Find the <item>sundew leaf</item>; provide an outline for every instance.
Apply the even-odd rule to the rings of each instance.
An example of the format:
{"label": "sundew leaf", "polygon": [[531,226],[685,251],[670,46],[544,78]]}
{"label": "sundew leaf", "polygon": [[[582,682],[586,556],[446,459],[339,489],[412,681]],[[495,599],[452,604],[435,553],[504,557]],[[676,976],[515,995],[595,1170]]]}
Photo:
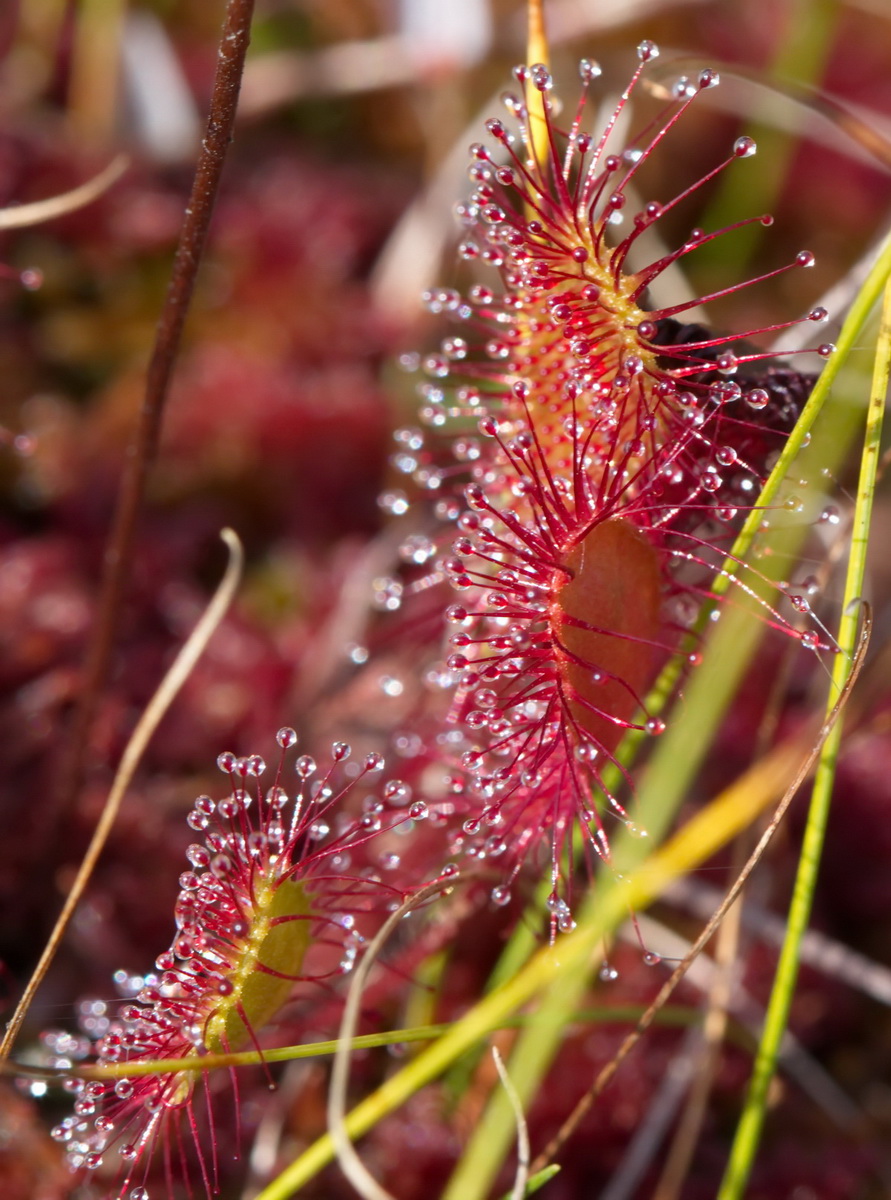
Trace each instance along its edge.
{"label": "sundew leaf", "polygon": [[[746,1101],[720,1191],[718,1200],[739,1200],[750,1175],[766,1113],[768,1088],[775,1072],[781,1042],[786,1030],[797,979],[802,940],[809,920],[825,836],[837,762],[843,729],[839,720],[824,745],[816,773],[784,941]],[[891,365],[891,283],[886,283],[876,354],[852,530],[851,545],[838,638],[840,653],[835,661],[832,679],[834,691],[844,687],[850,667],[850,659],[858,634],[860,599],[863,591],[870,526],[880,452],[882,426]]]}
{"label": "sundew leaf", "polygon": [[[361,943],[356,921],[379,905],[388,910],[399,891],[371,872],[345,870],[350,852],[373,837],[426,814],[415,805],[388,809],[385,798],[373,799],[374,811],[333,824],[351,787],[383,769],[383,756],[370,752],[352,775],[340,765],[352,756],[348,743],[334,742],[329,766],[303,754],[294,763],[297,786],[281,787],[286,753],[297,741],[296,731],[284,726],[275,737],[281,752],[273,783],[263,794],[257,782],[267,769],[263,756],[222,753],[216,763],[229,781],[229,795],[218,801],[199,795],[186,823],[205,838],[189,847],[186,857],[195,870],[182,873],[176,906],[177,932],[169,949],[155,960],[161,975],[140,988],[106,1032],[83,1052],[102,1064],[151,1060],[151,1071],[123,1075],[114,1085],[79,1082],[74,1114],[54,1130],[55,1140],[64,1141],[70,1166],[93,1171],[103,1166],[108,1148],[124,1160],[119,1192],[136,1200],[156,1152],[166,1163],[183,1145],[184,1126],[191,1131],[208,1195],[213,1190],[210,1171],[194,1133],[202,1121],[215,1122],[204,1062],[193,1067],[192,1052],[218,1054],[252,1043],[259,1050],[258,1034],[287,1003],[295,987],[315,984],[350,969]],[[381,785],[381,797],[391,796],[404,787],[398,780]],[[189,1065],[180,1070],[169,1065],[188,1057]],[[166,1071],[155,1070],[158,1058],[167,1060]],[[86,1120],[100,1110],[91,1126]]]}
{"label": "sundew leaf", "polygon": [[[710,541],[710,515],[724,529],[741,505],[749,507],[773,448],[783,442],[811,382],[795,372],[752,368],[771,352],[729,351],[728,342],[826,317],[820,308],[790,322],[724,336],[675,319],[694,305],[814,264],[812,255],[801,251],[777,269],[686,302],[653,306],[652,283],[702,244],[732,233],[735,225],[707,234],[695,228],[686,240],[631,271],[637,240],[663,216],[754,149],[749,138],[736,139],[725,158],[672,198],[640,207],[621,241],[611,231],[627,204],[637,207],[636,175],[702,95],[719,83],[712,69],[676,83],[673,103],[616,155],[627,105],[659,48],[646,39],[637,46],[637,64],[617,104],[589,128],[591,88],[601,69],[583,58],[576,112],[568,129],[556,123],[556,102],[544,104],[548,156],[538,160],[528,106],[554,87],[550,73],[541,65],[516,68],[528,101],[507,95],[508,121],[487,120],[488,141],[471,144],[471,179],[480,185],[458,209],[468,233],[458,256],[491,264],[501,273],[496,290],[474,284],[465,300],[452,288],[427,294],[432,312],[449,312],[468,331],[423,360],[422,421],[444,425],[453,410],[479,416],[477,458],[464,494],[469,510],[458,517],[459,536],[442,568],[457,589],[468,589],[469,605],[450,605],[446,618],[464,627],[452,635],[447,667],[460,675],[453,717],[468,743],[460,758],[470,818],[463,825],[462,850],[487,854],[485,825],[498,823],[505,882],[491,892],[496,906],[510,899],[510,880],[547,839],[554,886],[548,900],[552,935],[573,923],[566,896],[573,830],[584,832],[588,862],[609,858],[608,813],[625,817],[622,801],[604,786],[603,773],[625,731],[636,724],[655,737],[663,722],[636,714],[660,658],[677,654],[677,623],[700,604],[702,587],[721,553]],[[484,405],[477,379],[497,379],[501,390]],[[720,377],[742,366],[741,383]],[[739,463],[725,481],[718,469]],[[466,447],[454,444],[455,458],[462,462]]]}

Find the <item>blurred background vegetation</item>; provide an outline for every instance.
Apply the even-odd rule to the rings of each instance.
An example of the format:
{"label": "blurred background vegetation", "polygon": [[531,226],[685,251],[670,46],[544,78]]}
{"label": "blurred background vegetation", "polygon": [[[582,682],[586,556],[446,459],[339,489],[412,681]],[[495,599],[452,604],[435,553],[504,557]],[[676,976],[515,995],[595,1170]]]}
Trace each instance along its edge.
{"label": "blurred background vegetation", "polygon": [[[281,723],[329,741],[343,722],[396,734],[400,720],[349,675],[363,655],[361,612],[343,624],[358,560],[387,563],[395,544],[377,496],[393,484],[391,430],[415,422],[412,383],[394,366],[400,355],[448,333],[418,303],[422,289],[454,281],[452,205],[466,192],[466,152],[525,53],[525,10],[512,0],[259,0],[236,130],[147,497],[110,677],[90,737],[86,778],[74,804],[63,805],[59,765],[79,686],[106,536],[210,93],[223,5],[205,0],[7,0],[0,8],[0,209],[61,192],[89,178],[122,149],[131,159],[124,177],[88,208],[0,238],[0,379],[0,584],[0,964],[12,1002],[65,893],[132,725],[220,572],[219,527],[236,527],[249,555],[244,590],[150,749],[93,885],[30,1019],[24,1048],[48,1025],[72,1025],[83,996],[109,996],[114,970],[145,971],[170,938],[172,899],[189,836],[182,819],[196,794],[214,786],[212,766],[220,750],[264,751]],[[580,56],[601,61],[606,95],[624,88],[642,37],[659,42],[666,80],[687,64],[719,66],[725,78],[713,105],[696,106],[644,176],[651,197],[666,201],[712,168],[742,131],[759,141],[759,155],[671,215],[666,241],[769,210],[776,219],[689,258],[691,294],[709,293],[813,250],[817,266],[729,296],[711,314],[720,328],[746,330],[791,320],[828,294],[836,328],[890,219],[891,25],[884,3],[775,0],[555,0],[546,7],[557,88],[571,112]],[[891,507],[880,491],[868,584],[877,615],[873,654],[844,751],[816,911],[819,932],[792,1011],[799,1070],[778,1080],[752,1200],[866,1200],[891,1192],[891,941],[891,699],[888,664]],[[686,1053],[686,1033],[664,1024],[625,1069],[570,1145],[548,1197],[713,1196],[727,1153],[757,1027],[776,962],[776,914],[784,912],[796,856],[796,819],[759,872],[737,954],[740,1001],[690,1168],[673,1190],[656,1191],[671,1122],[658,1123],[657,1102]],[[438,1195],[493,1082],[472,1063],[379,1124],[367,1143],[368,1164],[400,1200]],[[775,671],[777,646],[754,665],[689,802],[711,794],[817,706],[826,681],[797,655]],[[268,1152],[223,1178],[226,1196],[246,1195],[324,1127],[324,1070],[316,1065],[292,1070],[275,1096],[250,1083],[242,1100],[247,1124],[264,1119]],[[0,1092],[0,1191],[12,1200],[100,1194],[73,1188],[46,1133],[62,1101],[36,1108],[28,1087]],[[459,920],[454,941],[429,968],[436,989],[423,1015],[447,1021],[474,1002],[518,913]],[[529,1118],[536,1146],[551,1133],[621,1038],[626,1017],[575,1024]],[[825,484],[835,515],[817,528],[809,549],[828,621],[838,617],[833,569],[851,500],[845,467]],[[682,935],[694,934],[711,889],[727,886],[726,861],[698,873],[656,915]],[[618,977],[607,998],[592,989],[591,1005],[640,1006],[659,986],[636,946],[615,948]],[[873,346],[867,340],[848,360],[852,403],[865,397]],[[696,1023],[703,979],[682,992],[681,1024]],[[387,1075],[391,1061],[370,1056],[357,1072],[367,1085]],[[307,1196],[349,1195],[333,1169]],[[418,669],[437,655],[403,630]],[[33,267],[44,277],[39,290],[24,289],[16,275]],[[782,676],[783,692],[765,687],[765,674]],[[400,629],[381,633],[382,655]]]}

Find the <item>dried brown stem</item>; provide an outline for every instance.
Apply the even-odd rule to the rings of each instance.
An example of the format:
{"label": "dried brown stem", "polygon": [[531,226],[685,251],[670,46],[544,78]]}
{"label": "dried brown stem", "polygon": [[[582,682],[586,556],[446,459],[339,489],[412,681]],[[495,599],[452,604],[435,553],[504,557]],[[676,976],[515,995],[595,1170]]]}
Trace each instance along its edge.
{"label": "dried brown stem", "polygon": [[67,751],[61,764],[54,813],[48,824],[54,826],[80,793],[89,736],[108,671],[117,629],[122,595],[132,562],[136,530],[148,473],[155,458],[170,381],[205,244],[233,127],[255,0],[228,0],[206,128],[172,268],[171,278],[157,328],[155,342],[148,367],[144,397],[135,432],[128,447],[114,517],[106,545],[96,618],[84,665],[82,690],[72,721]]}

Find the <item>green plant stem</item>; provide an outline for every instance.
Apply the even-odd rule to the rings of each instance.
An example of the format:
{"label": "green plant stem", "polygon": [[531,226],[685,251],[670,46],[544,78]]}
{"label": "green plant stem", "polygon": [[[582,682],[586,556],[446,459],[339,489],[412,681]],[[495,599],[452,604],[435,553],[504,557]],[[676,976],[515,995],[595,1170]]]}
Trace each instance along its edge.
{"label": "green plant stem", "polygon": [[[801,943],[809,920],[824,840],[843,725],[840,719],[826,740],[817,769],[789,914],[787,929],[745,1105],[717,1200],[739,1200],[749,1178],[764,1122],[769,1086],[774,1076],[780,1045],[786,1030],[798,973]],[[850,655],[856,642],[871,515],[879,459],[883,415],[891,366],[891,282],[886,285],[868,412],[860,478],[854,514],[850,555],[838,641],[841,652],[834,663],[832,700],[845,683],[850,669]]]}
{"label": "green plant stem", "polygon": [[[299,1060],[334,1055],[339,1043],[337,1039],[257,1050],[163,1059],[87,1065],[76,1069],[43,1067],[30,1062],[7,1060],[0,1065],[4,1074],[24,1078],[60,1082],[73,1076],[85,1080],[110,1080],[185,1072],[208,1071]],[[435,1040],[451,1028],[447,1022],[357,1036],[350,1041],[352,1050],[381,1048],[410,1043]],[[577,1024],[624,1025],[637,1023],[644,1011],[641,1005],[613,1005],[581,1009],[573,1015]],[[665,1006],[658,1015],[659,1024],[671,1027],[688,1028],[701,1020],[700,1010],[684,1006]],[[540,1018],[520,1015],[504,1022],[501,1028],[520,1028],[532,1020],[540,1024]],[[750,1047],[751,1041],[745,1027],[734,1027],[733,1036],[739,1046]]]}
{"label": "green plant stem", "polygon": [[[336,1039],[288,1046],[229,1053],[84,1066],[75,1070],[39,1067],[31,1063],[13,1062],[6,1065],[4,1072],[26,1078],[61,1080],[73,1076],[86,1080],[109,1080],[184,1072],[205,1071],[292,1061],[334,1055],[339,1043]],[[357,1036],[349,1041],[352,1050],[381,1048],[436,1039],[449,1030],[448,1022]],[[635,1024],[645,1011],[641,1005],[608,1005],[581,1009],[574,1014],[575,1023],[613,1026]],[[701,1020],[701,1010],[680,1005],[663,1007],[658,1014],[658,1023],[670,1027],[688,1028]],[[531,1022],[541,1025],[541,1017],[520,1015],[503,1022],[502,1028],[520,1028]],[[751,1047],[751,1039],[743,1026],[733,1026],[732,1037],[739,1046]]]}

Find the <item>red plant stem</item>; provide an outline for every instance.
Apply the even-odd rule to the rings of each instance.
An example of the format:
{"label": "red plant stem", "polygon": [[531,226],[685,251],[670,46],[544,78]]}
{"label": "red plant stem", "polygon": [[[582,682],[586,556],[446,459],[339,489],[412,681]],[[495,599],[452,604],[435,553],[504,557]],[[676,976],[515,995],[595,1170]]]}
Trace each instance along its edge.
{"label": "red plant stem", "polygon": [[74,801],[82,783],[86,749],[113,650],[123,592],[132,561],[137,526],[149,470],[156,456],[165,405],[186,317],[207,238],[208,230],[232,134],[255,0],[228,0],[219,49],[206,129],[172,267],[171,276],[147,372],[145,392],[136,428],[127,451],[113,522],[106,545],[96,618],[84,665],[82,689],[71,726],[71,736],[61,770],[55,808],[55,821]]}

